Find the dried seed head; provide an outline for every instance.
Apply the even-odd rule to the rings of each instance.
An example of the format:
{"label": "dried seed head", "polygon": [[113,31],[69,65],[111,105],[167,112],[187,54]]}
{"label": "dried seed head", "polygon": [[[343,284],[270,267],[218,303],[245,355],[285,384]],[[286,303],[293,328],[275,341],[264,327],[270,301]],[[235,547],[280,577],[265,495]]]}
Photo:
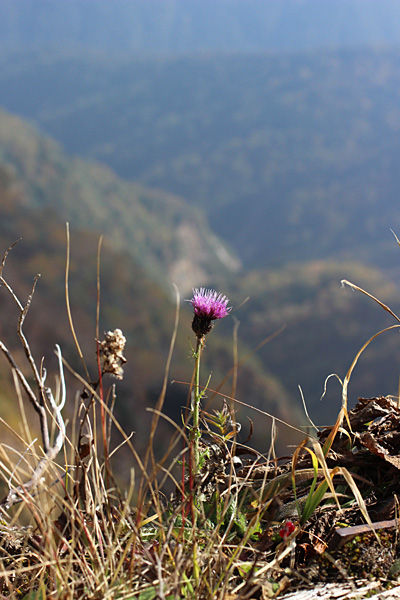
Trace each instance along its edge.
{"label": "dried seed head", "polygon": [[102,367],[102,373],[109,373],[121,380],[123,379],[123,370],[122,366],[126,361],[123,353],[126,341],[125,337],[120,329],[114,329],[116,330],[106,332],[104,341],[99,343],[99,350]]}

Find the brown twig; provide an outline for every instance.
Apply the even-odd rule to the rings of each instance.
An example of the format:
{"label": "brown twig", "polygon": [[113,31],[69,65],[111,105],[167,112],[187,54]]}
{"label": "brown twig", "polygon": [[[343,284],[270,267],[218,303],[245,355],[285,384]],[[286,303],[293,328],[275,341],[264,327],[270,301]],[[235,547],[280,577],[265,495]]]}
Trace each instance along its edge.
{"label": "brown twig", "polygon": [[[8,254],[19,240],[7,248],[0,265],[0,280],[15,301],[20,311],[18,322],[17,331],[27,359],[32,371],[38,391],[38,398],[8,349],[4,343],[0,340],[0,348],[16,375],[26,393],[28,398],[39,417],[44,456],[38,463],[33,472],[33,476],[25,485],[10,489],[9,493],[0,505],[7,508],[20,501],[22,495],[38,485],[49,462],[53,460],[63,446],[65,435],[65,425],[61,413],[65,400],[65,385],[61,352],[60,347],[56,346],[59,365],[61,388],[61,401],[57,404],[49,387],[45,386],[46,370],[41,374],[37,367],[28,342],[23,331],[23,325],[31,304],[38,279],[40,275],[35,276],[32,288],[25,305],[22,304],[10,286],[3,277],[3,271]],[[51,445],[50,440],[47,413],[46,401],[51,407],[59,432],[53,445]]]}
{"label": "brown twig", "polygon": [[[66,397],[66,392],[61,351],[59,346],[56,345],[59,366],[61,389],[61,398],[59,404],[57,404],[49,387],[43,387],[44,392],[49,403],[53,411],[54,417],[59,431],[53,445],[48,447],[44,457],[39,461],[33,472],[31,479],[23,485],[10,489],[8,495],[1,501],[0,506],[6,509],[21,501],[23,496],[35,488],[40,482],[48,465],[58,454],[62,448],[64,443],[66,430],[61,411],[64,406]],[[16,368],[17,375],[23,377],[22,373],[18,373],[19,369]],[[45,419],[47,431],[48,431],[46,414]],[[44,384],[45,377],[43,377],[42,384]],[[45,407],[38,406],[40,409]]]}
{"label": "brown twig", "polygon": [[50,447],[46,410],[44,406],[39,403],[32,389],[6,346],[0,340],[0,349],[3,353],[14,370],[32,405],[34,409],[38,414],[40,423],[44,452],[47,453]]}

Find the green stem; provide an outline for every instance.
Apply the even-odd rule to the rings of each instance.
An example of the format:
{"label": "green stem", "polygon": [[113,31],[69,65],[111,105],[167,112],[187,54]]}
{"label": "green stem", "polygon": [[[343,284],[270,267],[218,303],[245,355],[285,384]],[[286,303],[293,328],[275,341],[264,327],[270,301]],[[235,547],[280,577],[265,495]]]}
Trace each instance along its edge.
{"label": "green stem", "polygon": [[201,353],[204,343],[204,338],[197,338],[197,343],[195,357],[196,357],[194,377],[193,403],[192,412],[193,449],[194,464],[193,465],[193,474],[195,475],[199,473],[200,455],[199,447],[200,433],[199,421],[200,419],[200,401],[201,397],[200,386],[200,363]]}
{"label": "green stem", "polygon": [[[205,338],[201,337],[197,338],[195,369],[194,378],[193,409],[192,423],[193,429],[193,476],[197,475],[200,470],[200,458],[199,443],[201,434],[200,431],[200,402],[201,398],[200,385],[200,360]],[[197,557],[197,541],[196,537],[197,517],[197,512],[196,491],[193,500],[195,502],[193,522],[193,531],[194,535],[193,542],[193,572],[196,588],[198,588],[199,578],[199,569]]]}

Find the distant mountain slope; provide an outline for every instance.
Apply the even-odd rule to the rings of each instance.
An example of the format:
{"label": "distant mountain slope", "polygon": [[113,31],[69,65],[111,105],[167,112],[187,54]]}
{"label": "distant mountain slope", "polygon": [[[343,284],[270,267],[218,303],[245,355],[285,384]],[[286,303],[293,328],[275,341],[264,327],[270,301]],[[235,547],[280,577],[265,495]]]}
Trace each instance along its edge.
{"label": "distant mountain slope", "polygon": [[60,219],[68,220],[74,226],[105,234],[116,250],[132,257],[155,281],[171,290],[171,283],[176,283],[182,292],[188,292],[194,284],[204,283],[220,271],[235,271],[238,267],[238,261],[211,232],[200,212],[193,209],[176,196],[122,181],[109,169],[105,166],[67,157],[56,143],[42,136],[34,129],[15,117],[0,110],[0,160],[5,166],[9,165],[21,187],[24,200],[31,207],[51,209]]}
{"label": "distant mountain slope", "polygon": [[[65,305],[64,278],[66,250],[65,224],[54,209],[35,206],[25,194],[22,178],[13,176],[9,165],[0,164],[0,224],[1,256],[12,242],[21,237],[21,241],[9,254],[3,275],[24,303],[28,297],[34,276],[41,273],[24,328],[37,362],[43,357],[52,382],[55,368],[54,350],[56,342],[61,346],[64,357],[72,367],[82,374],[82,369],[69,327]],[[168,346],[173,316],[173,307],[166,292],[151,281],[142,268],[127,255],[115,252],[106,237],[104,241],[101,265],[101,296],[100,335],[105,330],[121,328],[127,337],[125,378],[118,386],[118,400],[117,415],[123,416],[126,428],[141,431],[140,422],[146,419],[145,407],[153,403],[157,387],[161,385],[165,356]],[[96,325],[96,258],[99,233],[75,226],[71,226],[70,298],[75,329],[92,379],[96,380],[95,347]],[[18,310],[3,284],[0,288],[0,337],[15,357],[25,373],[29,372],[17,334]],[[9,365],[0,354],[1,416],[14,423],[18,416]],[[76,395],[82,384],[68,376],[68,416],[72,415]],[[157,315],[158,343],[154,341],[150,325]],[[140,434],[135,439],[139,448],[143,445],[145,438]],[[33,413],[32,422],[36,423],[36,417]],[[150,352],[153,360],[147,359]]]}
{"label": "distant mountain slope", "polygon": [[[24,238],[7,259],[6,276],[22,298],[26,298],[33,276],[38,272],[42,274],[26,324],[36,355],[45,356],[48,365],[54,364],[53,345],[61,342],[66,358],[80,369],[64,310],[65,218],[70,218],[72,235],[70,289],[75,325],[92,372],[96,369],[94,349],[96,288],[96,255],[99,233],[105,234],[101,265],[101,331],[121,327],[128,338],[126,378],[118,387],[117,413],[127,428],[139,429],[135,439],[138,445],[144,442],[150,416],[144,408],[154,405],[159,392],[174,321],[174,305],[164,285],[170,244],[175,234],[174,221],[154,203],[152,193],[119,181],[108,169],[64,156],[58,146],[16,118],[2,113],[0,120],[0,236],[4,249],[18,237]],[[361,264],[321,260],[282,265],[274,269],[233,272],[218,267],[211,276],[210,284],[229,296],[233,309],[231,316],[218,324],[208,342],[202,370],[204,379],[212,374],[210,386],[214,390],[233,366],[233,327],[239,318],[238,351],[240,361],[264,339],[285,326],[284,331],[239,366],[236,398],[291,423],[300,423],[302,411],[298,385],[302,386],[310,414],[317,423],[329,423],[335,418],[340,404],[341,392],[339,384],[331,380],[327,398],[319,403],[325,379],[333,371],[343,378],[357,352],[369,337],[394,321],[368,298],[339,288],[343,276],[364,287],[398,312],[398,289],[376,270]],[[396,394],[398,379],[398,334],[393,332],[374,341],[362,357],[349,386],[349,403],[353,404],[358,395]],[[182,294],[181,320],[170,378],[190,382],[191,309],[183,300],[190,294]],[[19,346],[15,331],[16,313],[3,285],[0,289],[0,334],[12,348]],[[268,448],[271,421],[237,405],[239,419],[245,424],[247,415],[255,421],[254,443],[265,452]],[[126,190],[133,190],[134,212],[141,227],[146,227],[139,254],[136,243],[126,247],[131,206],[125,199]],[[165,411],[176,419],[187,400],[187,385],[169,385]],[[279,425],[280,452],[286,444],[298,441],[291,431]],[[9,382],[0,389],[2,411],[10,412],[4,399],[13,393]],[[399,250],[393,238],[388,241],[394,262],[399,259]],[[224,394],[231,395],[232,381],[231,377],[223,389]],[[112,185],[112,203],[102,202],[111,189],[104,184]],[[0,378],[5,378],[4,358],[0,363]],[[133,222],[131,240],[140,235]],[[136,201],[135,193],[138,188],[144,194]],[[181,206],[181,201],[173,199],[172,208]],[[160,191],[156,197],[160,203],[164,196]],[[188,243],[193,246],[193,238],[188,235]],[[240,306],[247,296],[249,301]]]}
{"label": "distant mountain slope", "polygon": [[[301,407],[301,397],[298,386],[302,388],[310,416],[317,425],[327,425],[333,422],[338,413],[341,403],[341,386],[335,378],[329,379],[326,397],[320,400],[324,390],[325,379],[333,373],[343,380],[357,353],[368,339],[386,327],[396,325],[396,321],[365,295],[341,287],[340,282],[345,278],[360,286],[386,303],[400,316],[398,281],[392,283],[374,269],[352,262],[310,261],[302,265],[289,264],[277,269],[255,270],[230,282],[229,292],[235,297],[247,290],[250,296],[249,302],[236,314],[240,321],[239,338],[246,346],[250,346],[285,324],[285,329],[277,338],[259,350],[258,356],[263,366],[276,375],[293,397],[293,406]],[[368,397],[383,395],[398,395],[399,357],[399,328],[379,336],[372,342],[361,356],[351,378],[348,391],[349,403],[352,407],[359,396]],[[400,261],[400,251],[394,240],[392,246],[393,255]]]}
{"label": "distant mountain slope", "polygon": [[[68,362],[81,373],[81,367],[71,334],[66,313],[64,283],[66,248],[65,219],[69,218],[71,235],[70,296],[74,323],[92,378],[96,379],[95,337],[96,301],[96,261],[99,236],[104,233],[101,263],[100,333],[119,326],[127,337],[125,378],[118,385],[117,416],[127,431],[136,430],[135,443],[140,452],[146,442],[151,414],[145,410],[154,406],[160,392],[175,316],[175,307],[167,283],[171,274],[169,270],[178,256],[182,266],[186,262],[190,277],[199,286],[203,284],[205,275],[199,267],[204,262],[215,282],[229,271],[217,255],[223,248],[209,232],[197,212],[186,208],[178,198],[123,182],[106,168],[67,157],[56,144],[17,118],[2,112],[0,118],[0,261],[7,247],[21,236],[22,241],[13,249],[7,260],[4,276],[23,301],[28,297],[34,275],[42,274],[24,327],[36,357],[44,356],[50,379],[55,364],[54,344],[59,343]],[[291,396],[277,378],[253,360],[241,369],[237,392],[243,398],[250,394],[254,405],[263,406],[281,418],[295,422],[300,419],[300,411],[293,411],[290,405]],[[188,383],[169,385],[165,411],[180,423],[181,408],[186,405],[192,372],[191,349],[191,306],[183,300],[191,296],[184,286],[181,290],[181,316],[170,377]],[[213,385],[217,386],[233,365],[232,336],[233,321],[229,319],[225,326],[216,328],[204,359],[204,378],[212,371]],[[24,365],[24,358],[16,332],[18,312],[5,287],[0,285],[0,337]],[[0,353],[1,416],[16,422],[15,396],[8,364]],[[161,453],[168,443],[170,431],[162,420],[157,448]],[[70,389],[69,407],[73,410],[76,393],[82,386],[74,379]],[[179,227],[186,222],[185,245],[179,244]],[[266,445],[265,432],[258,431],[254,443]],[[283,432],[281,448],[290,440]],[[232,390],[230,377],[224,390]]]}
{"label": "distant mountain slope", "polygon": [[128,0],[98,0],[91,2],[84,0],[0,0],[0,47],[14,48],[69,49],[77,47],[108,52],[176,53],[181,52],[291,50],[325,47],[352,46],[359,44],[392,44],[400,41],[400,8],[397,0]]}
{"label": "distant mountain slope", "polygon": [[400,192],[398,161],[400,154],[400,51],[360,50],[272,56],[261,55],[142,60],[45,56],[2,61],[0,72],[0,102],[29,118],[63,142],[69,151],[104,161],[126,177],[182,195],[186,201],[204,209],[215,232],[227,239],[248,266],[276,265],[294,261],[325,258],[361,260],[381,266],[396,266],[389,229],[400,230],[400,213],[397,209]]}

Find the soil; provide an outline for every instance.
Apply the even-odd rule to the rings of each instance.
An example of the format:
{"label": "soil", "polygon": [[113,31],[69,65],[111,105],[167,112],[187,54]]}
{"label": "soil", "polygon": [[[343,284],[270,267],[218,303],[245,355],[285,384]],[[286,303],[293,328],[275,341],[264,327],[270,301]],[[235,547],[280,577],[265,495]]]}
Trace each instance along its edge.
{"label": "soil", "polygon": [[[284,524],[285,513],[296,525],[296,533],[285,542],[292,545],[292,549],[269,576],[268,581],[254,577],[254,585],[248,598],[263,599],[277,596],[292,600],[362,598],[374,596],[378,598],[400,598],[400,533],[399,524],[400,474],[400,410],[394,399],[382,397],[369,399],[360,399],[354,409],[350,411],[337,432],[326,458],[329,469],[339,468],[332,481],[339,497],[340,509],[333,498],[324,500],[304,525],[300,521],[291,483],[279,492],[267,517],[271,522],[273,540],[273,523],[280,522]],[[304,450],[296,461],[296,473],[309,473],[308,480],[296,482],[298,497],[308,495],[312,479],[312,460],[310,452]],[[366,521],[341,469],[350,473],[366,506],[370,521]],[[282,481],[292,473],[292,459],[285,464],[275,468],[274,477],[278,476]],[[321,447],[329,439],[333,426],[319,432],[318,436]],[[262,466],[254,470],[255,479],[262,476]]]}

